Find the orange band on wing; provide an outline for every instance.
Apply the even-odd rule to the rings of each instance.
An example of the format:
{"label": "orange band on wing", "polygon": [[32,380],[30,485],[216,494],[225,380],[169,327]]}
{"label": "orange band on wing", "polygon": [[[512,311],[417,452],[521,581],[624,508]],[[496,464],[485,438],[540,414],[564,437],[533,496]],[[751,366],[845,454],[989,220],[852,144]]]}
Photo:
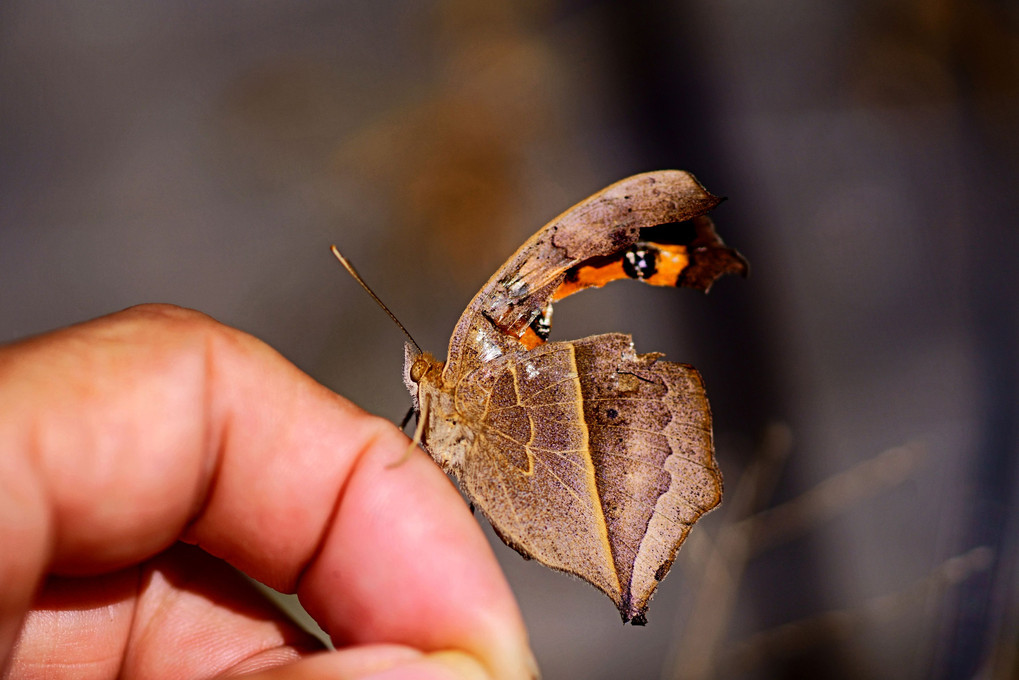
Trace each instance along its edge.
{"label": "orange band on wing", "polygon": [[[614,258],[605,257],[587,261],[594,263],[580,265],[569,272],[563,282],[554,292],[550,302],[555,302],[586,288],[603,286],[609,282],[621,279],[635,279],[654,286],[676,286],[682,273],[691,264],[687,248],[683,245],[642,242],[618,253]],[[547,335],[547,326],[543,334],[537,319],[524,330],[518,340],[525,349],[530,350],[543,344]],[[544,324],[550,324],[550,317]]]}
{"label": "orange band on wing", "polygon": [[584,265],[578,268],[557,288],[552,297],[552,301],[555,302],[586,288],[593,287],[600,287],[614,280],[630,278],[625,274],[621,259],[613,261],[601,266]]}
{"label": "orange band on wing", "polygon": [[657,263],[657,272],[652,276],[642,281],[656,286],[677,286],[679,277],[690,263],[687,247],[683,245],[665,244],[655,244],[660,253]]}
{"label": "orange band on wing", "polygon": [[525,349],[530,350],[545,343],[545,340],[540,337],[534,330],[532,327],[528,326],[525,330],[522,336],[520,336],[519,341],[524,347]]}
{"label": "orange band on wing", "polygon": [[[612,281],[635,277],[630,275],[622,262],[628,251],[624,251],[614,259],[591,265],[581,265],[570,273],[565,281],[557,288],[552,297],[553,303],[586,288],[593,287],[600,287]],[[689,264],[687,246],[672,244],[649,244],[645,245],[656,250],[654,273],[649,277],[635,279],[654,286],[676,286],[680,275]]]}

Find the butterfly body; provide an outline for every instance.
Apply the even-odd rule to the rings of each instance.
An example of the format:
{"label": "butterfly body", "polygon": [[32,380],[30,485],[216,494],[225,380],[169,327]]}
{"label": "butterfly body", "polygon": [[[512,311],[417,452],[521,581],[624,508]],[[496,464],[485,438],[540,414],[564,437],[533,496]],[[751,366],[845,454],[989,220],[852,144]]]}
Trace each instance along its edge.
{"label": "butterfly body", "polygon": [[[720,202],[684,171],[665,171],[629,177],[578,204],[542,228],[518,250],[473,299],[455,328],[445,363],[408,345],[404,377],[418,413],[421,445],[459,483],[466,496],[486,515],[501,538],[524,556],[589,581],[615,601],[624,620],[642,624],[649,601],[694,522],[721,500],[722,481],[713,453],[710,411],[700,375],[692,367],[660,360],[661,354],[637,354],[630,336],[614,332],[566,342],[547,342],[552,303],[574,292],[625,277],[656,285],[684,285],[705,290],[724,272],[746,273],[745,260],[722,243],[704,214]],[[670,232],[656,232],[657,225],[671,225]]]}

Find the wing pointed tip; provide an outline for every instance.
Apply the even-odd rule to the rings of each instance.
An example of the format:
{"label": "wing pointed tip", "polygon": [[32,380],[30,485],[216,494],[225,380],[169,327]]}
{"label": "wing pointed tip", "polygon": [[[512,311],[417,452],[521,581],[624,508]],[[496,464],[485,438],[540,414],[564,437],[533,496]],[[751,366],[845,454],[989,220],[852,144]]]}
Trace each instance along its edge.
{"label": "wing pointed tip", "polygon": [[624,625],[627,623],[634,626],[644,626],[648,623],[646,614],[648,607],[648,600],[644,601],[643,605],[638,604],[628,588],[620,600],[615,602],[620,613]]}
{"label": "wing pointed tip", "polygon": [[635,612],[621,611],[621,617],[624,625],[628,623],[633,626],[646,626],[647,622],[646,611],[640,610]]}

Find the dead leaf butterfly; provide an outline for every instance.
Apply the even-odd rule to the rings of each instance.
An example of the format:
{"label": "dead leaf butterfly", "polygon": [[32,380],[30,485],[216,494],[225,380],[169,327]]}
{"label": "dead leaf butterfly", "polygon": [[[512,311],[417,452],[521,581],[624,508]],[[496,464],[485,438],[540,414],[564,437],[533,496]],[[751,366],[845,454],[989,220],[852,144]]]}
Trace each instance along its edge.
{"label": "dead leaf butterfly", "polygon": [[[721,202],[687,172],[670,170],[635,175],[603,189],[553,219],[518,249],[471,301],[454,328],[445,363],[407,343],[404,376],[418,420],[415,440],[460,486],[465,495],[487,517],[502,540],[525,557],[586,580],[612,598],[624,621],[644,625],[649,601],[672,564],[692,525],[721,501],[722,481],[713,450],[711,414],[701,377],[694,367],[660,360],[661,353],[637,354],[630,335],[609,333],[566,342],[548,342],[553,303],[583,289],[629,278],[653,285],[690,287],[705,291],[724,273],[747,274],[747,261],[719,238],[706,214]],[[335,255],[358,277],[334,246]]]}

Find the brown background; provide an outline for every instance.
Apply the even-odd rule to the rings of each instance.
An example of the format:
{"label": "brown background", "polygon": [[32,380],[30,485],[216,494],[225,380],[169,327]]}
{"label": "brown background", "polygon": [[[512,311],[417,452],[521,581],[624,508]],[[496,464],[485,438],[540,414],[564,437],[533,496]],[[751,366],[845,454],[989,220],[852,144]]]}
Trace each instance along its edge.
{"label": "brown background", "polygon": [[[461,309],[502,260],[547,219],[615,179],[644,170],[683,167],[730,200],[714,212],[720,232],[753,263],[749,281],[723,280],[709,296],[623,284],[570,299],[557,308],[554,338],[616,330],[634,333],[639,351],[657,350],[700,367],[712,398],[728,500],[697,529],[651,607],[647,629],[623,628],[611,603],[586,585],[536,566],[498,545],[548,678],[921,678],[1016,677],[1019,622],[1017,219],[1019,212],[1019,15],[1012,3],[994,0],[587,2],[358,1],[159,3],[6,0],[0,7],[0,338],[13,339],[151,300],[191,306],[260,336],[329,387],[393,420],[405,412],[400,336],[332,260],[327,245],[336,241],[424,346],[441,354]],[[761,521],[748,544],[731,526],[744,508],[781,504],[822,485],[819,491]]]}

